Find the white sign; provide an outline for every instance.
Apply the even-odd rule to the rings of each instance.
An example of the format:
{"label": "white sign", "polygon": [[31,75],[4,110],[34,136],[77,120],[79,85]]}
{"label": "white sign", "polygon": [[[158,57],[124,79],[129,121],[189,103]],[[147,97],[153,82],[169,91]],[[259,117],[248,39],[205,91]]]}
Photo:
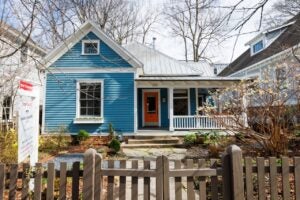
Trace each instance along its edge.
{"label": "white sign", "polygon": [[18,163],[22,162],[30,156],[30,164],[33,165],[38,161],[38,148],[39,126],[39,85],[34,85],[30,82],[22,80],[20,80],[19,83],[18,96],[19,100],[18,109]]}

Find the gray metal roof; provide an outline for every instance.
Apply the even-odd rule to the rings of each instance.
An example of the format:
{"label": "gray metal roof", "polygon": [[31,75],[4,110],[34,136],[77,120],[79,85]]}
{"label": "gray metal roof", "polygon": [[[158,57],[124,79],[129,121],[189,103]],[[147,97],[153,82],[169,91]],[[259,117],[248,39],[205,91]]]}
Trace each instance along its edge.
{"label": "gray metal roof", "polygon": [[[239,81],[243,79],[244,78],[236,77],[216,77],[218,76],[213,77],[209,77],[191,76],[184,76],[178,77],[180,76],[175,77],[165,76],[156,76],[158,77],[150,76],[140,76],[140,77],[135,80],[138,81],[209,81]],[[246,80],[245,77],[244,80]]]}
{"label": "gray metal roof", "polygon": [[201,76],[204,74],[199,70],[193,69],[196,67],[193,67],[185,63],[179,61],[162,53],[157,50],[153,49],[142,44],[138,43],[134,42],[136,43],[129,44],[124,46],[124,48],[137,58],[139,61],[143,63],[143,65],[144,75],[153,76],[192,76],[190,75],[197,76]]}
{"label": "gray metal roof", "polygon": [[180,62],[188,64],[192,69],[196,71],[203,76],[209,77],[212,76],[217,76],[214,73],[214,66],[207,61],[205,60],[201,60],[197,62],[191,61],[185,62],[187,61],[180,61]]}

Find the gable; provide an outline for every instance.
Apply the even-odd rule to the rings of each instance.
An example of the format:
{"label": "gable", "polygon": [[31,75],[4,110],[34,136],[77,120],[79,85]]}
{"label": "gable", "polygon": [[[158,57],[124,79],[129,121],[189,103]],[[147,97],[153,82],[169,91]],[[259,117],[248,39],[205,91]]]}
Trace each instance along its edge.
{"label": "gable", "polygon": [[[109,46],[94,33],[94,32],[91,31],[87,34],[81,39],[65,53],[54,62],[51,66],[52,67],[109,67],[116,67],[120,68],[125,67],[132,67],[128,62],[128,61],[123,58],[117,53]],[[84,40],[99,40],[100,42],[100,50],[99,55],[83,55],[82,52],[82,41]]]}

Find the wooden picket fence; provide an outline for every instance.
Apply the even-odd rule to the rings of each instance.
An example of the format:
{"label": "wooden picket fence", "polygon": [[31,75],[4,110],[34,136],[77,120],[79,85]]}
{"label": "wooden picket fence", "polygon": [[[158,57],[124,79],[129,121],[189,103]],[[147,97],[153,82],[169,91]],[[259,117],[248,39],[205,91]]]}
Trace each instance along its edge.
{"label": "wooden picket fence", "polygon": [[[8,165],[0,164],[0,199],[32,199],[36,200],[43,199],[84,199],[88,200],[109,199],[146,199],[174,199],[178,200],[185,199],[191,200],[196,199],[210,199],[214,200],[221,199],[228,200],[257,199],[261,200],[270,199],[293,199],[300,200],[300,157],[289,158],[285,157],[280,159],[271,157],[266,159],[261,157],[255,158],[247,157],[243,158],[240,148],[235,145],[228,147],[221,160],[213,159],[207,160],[170,160],[163,155],[152,161],[146,160],[115,161],[111,160],[103,160],[95,150],[89,149],[84,155],[83,165],[78,161],[68,167],[66,162],[60,164],[59,170],[55,169],[54,163],[49,163],[45,166],[38,162],[34,168],[25,163],[21,168],[18,164]],[[29,192],[31,179],[34,186],[32,194]]]}

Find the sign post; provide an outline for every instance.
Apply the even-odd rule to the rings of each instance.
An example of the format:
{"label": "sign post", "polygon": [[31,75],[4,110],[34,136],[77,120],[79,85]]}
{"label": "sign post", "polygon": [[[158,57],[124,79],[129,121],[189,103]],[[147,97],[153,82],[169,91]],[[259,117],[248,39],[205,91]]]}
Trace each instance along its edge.
{"label": "sign post", "polygon": [[20,80],[19,83],[18,95],[19,99],[18,110],[18,152],[18,163],[22,162],[30,156],[30,165],[33,166],[38,162],[38,149],[39,127],[39,85],[35,85],[28,81]]}

